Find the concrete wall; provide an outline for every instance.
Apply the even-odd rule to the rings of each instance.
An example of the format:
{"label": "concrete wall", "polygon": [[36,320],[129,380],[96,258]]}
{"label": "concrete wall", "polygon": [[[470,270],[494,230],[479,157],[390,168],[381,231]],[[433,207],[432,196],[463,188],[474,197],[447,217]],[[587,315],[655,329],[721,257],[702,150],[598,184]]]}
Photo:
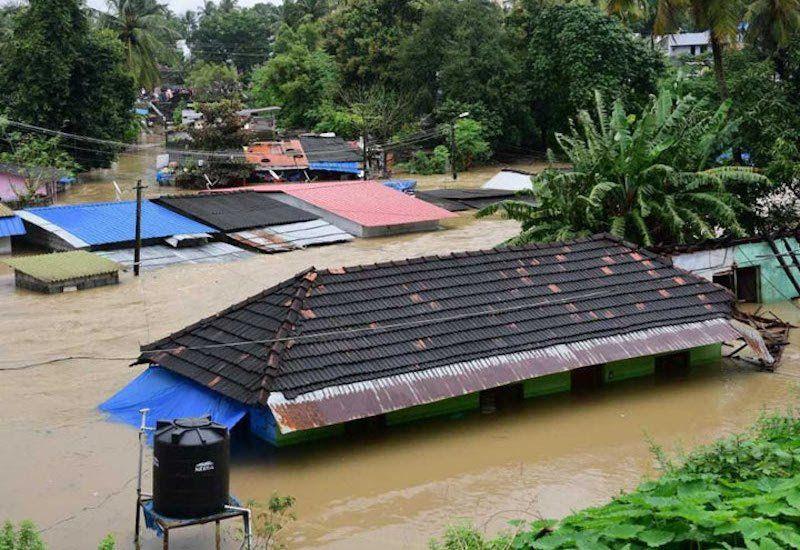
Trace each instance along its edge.
{"label": "concrete wall", "polygon": [[65,292],[64,289],[84,290],[104,286],[118,284],[119,280],[119,276],[118,272],[104,274],[88,277],[75,278],[54,282],[47,282],[32,277],[20,271],[15,271],[15,284],[19,288],[50,294]]}
{"label": "concrete wall", "polygon": [[[796,298],[798,294],[790,280],[778,261],[769,245],[765,242],[760,242],[740,245],[735,246],[735,262],[738,267],[760,266],[760,298],[762,303],[771,303]],[[794,266],[791,257],[784,256],[784,260],[789,267],[796,280],[800,283],[800,270]],[[800,250],[800,245],[795,238],[789,238],[785,240],[792,251]],[[786,247],[782,240],[775,240],[776,245],[780,253],[786,253]]]}

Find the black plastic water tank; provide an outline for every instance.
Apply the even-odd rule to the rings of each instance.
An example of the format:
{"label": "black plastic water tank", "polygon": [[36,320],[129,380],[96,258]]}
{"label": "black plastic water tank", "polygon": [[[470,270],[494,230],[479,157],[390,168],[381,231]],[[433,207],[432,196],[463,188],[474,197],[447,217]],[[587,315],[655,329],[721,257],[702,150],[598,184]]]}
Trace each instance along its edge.
{"label": "black plastic water tank", "polygon": [[181,518],[197,518],[220,512],[227,503],[229,492],[229,435],[226,427],[212,422],[210,417],[177,419],[173,421],[158,421],[154,438],[153,481],[153,498],[155,511],[168,517]]}

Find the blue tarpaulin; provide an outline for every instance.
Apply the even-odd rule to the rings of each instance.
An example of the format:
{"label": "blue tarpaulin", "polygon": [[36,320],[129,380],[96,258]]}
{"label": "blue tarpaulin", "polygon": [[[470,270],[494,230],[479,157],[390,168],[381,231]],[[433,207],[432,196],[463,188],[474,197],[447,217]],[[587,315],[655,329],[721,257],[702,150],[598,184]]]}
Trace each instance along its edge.
{"label": "blue tarpaulin", "polygon": [[179,418],[211,415],[213,421],[231,428],[243,418],[246,412],[246,406],[240,403],[202,386],[189,379],[157,366],[153,366],[146,370],[117,393],[99,406],[99,409],[110,414],[113,419],[138,427],[141,423],[139,409],[149,408],[147,427],[154,427],[157,420],[170,420]]}
{"label": "blue tarpaulin", "polygon": [[310,162],[308,167],[312,170],[317,170],[337,172],[359,174],[361,171],[359,162],[329,162]]}
{"label": "blue tarpaulin", "polygon": [[416,187],[417,180],[405,179],[403,180],[390,180],[382,181],[381,183],[386,186],[408,194],[412,193]]}

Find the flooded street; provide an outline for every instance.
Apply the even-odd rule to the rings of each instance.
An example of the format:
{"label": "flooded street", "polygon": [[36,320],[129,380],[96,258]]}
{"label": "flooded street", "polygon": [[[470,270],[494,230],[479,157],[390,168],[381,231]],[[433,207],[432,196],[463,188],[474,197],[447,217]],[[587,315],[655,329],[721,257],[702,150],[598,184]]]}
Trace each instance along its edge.
{"label": "flooded street", "polygon": [[[375,439],[352,441],[342,439],[278,452],[241,440],[234,448],[231,477],[232,491],[241,500],[266,500],[275,492],[296,497],[297,520],[282,536],[289,548],[369,549],[422,548],[447,525],[466,518],[491,534],[505,528],[510,518],[560,517],[575,509],[603,502],[654,472],[648,437],[670,450],[689,447],[746,427],[765,409],[784,408],[796,402],[795,386],[800,376],[800,340],[796,330],[779,372],[771,375],[730,361],[700,369],[686,380],[660,384],[649,378],[612,384],[587,396],[567,394],[529,400],[521,409],[492,415],[470,414],[456,420],[438,420],[393,428]],[[143,367],[128,368],[139,347],[260,291],[312,265],[319,267],[357,264],[494,246],[518,231],[515,222],[475,219],[469,214],[448,222],[446,229],[437,232],[357,241],[214,265],[181,265],[145,273],[138,280],[125,273],[120,286],[49,296],[15,290],[9,270],[0,270],[0,407],[0,518],[35,520],[51,549],[93,549],[108,532],[115,533],[119,548],[131,548],[135,501],[136,431],[129,426],[106,421],[96,406],[140,373]],[[113,186],[96,174],[97,181],[77,185],[63,196],[64,201],[114,200]],[[211,548],[210,530],[189,529],[171,536],[172,548]],[[114,177],[128,188],[154,160],[121,159]],[[767,306],[786,320],[800,321],[800,311],[791,303]],[[161,548],[161,541],[146,531],[142,548]],[[230,535],[225,548],[240,548]],[[65,356],[73,359],[46,363]]]}

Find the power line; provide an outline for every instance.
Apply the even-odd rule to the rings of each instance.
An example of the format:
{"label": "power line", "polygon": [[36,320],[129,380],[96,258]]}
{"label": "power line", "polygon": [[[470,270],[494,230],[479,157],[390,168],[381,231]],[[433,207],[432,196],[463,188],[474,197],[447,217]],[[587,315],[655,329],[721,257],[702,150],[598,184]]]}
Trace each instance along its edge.
{"label": "power line", "polygon": [[[117,360],[136,361],[141,355],[148,354],[169,353],[179,351],[227,348],[258,344],[271,344],[290,341],[299,341],[336,336],[349,336],[355,334],[392,330],[399,328],[432,324],[485,316],[490,316],[537,307],[551,306],[583,299],[600,296],[606,297],[613,295],[608,292],[593,291],[579,296],[573,296],[555,300],[548,300],[535,303],[454,315],[409,321],[405,321],[377,326],[366,326],[342,330],[324,331],[311,334],[303,334],[287,337],[237,341],[233,342],[195,346],[180,346],[176,347],[141,351],[139,356],[133,357],[115,357],[82,355],[62,357],[14,367],[6,367],[0,368],[0,372],[5,371],[24,370],[29,368],[73,360]],[[12,361],[2,361],[7,363]]]}

